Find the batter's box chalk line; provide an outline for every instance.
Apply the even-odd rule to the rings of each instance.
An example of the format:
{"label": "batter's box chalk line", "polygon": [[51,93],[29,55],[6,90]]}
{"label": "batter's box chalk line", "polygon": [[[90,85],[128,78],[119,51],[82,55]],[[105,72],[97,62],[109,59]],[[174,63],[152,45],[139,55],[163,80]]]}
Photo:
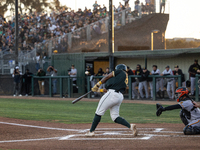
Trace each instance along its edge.
{"label": "batter's box chalk line", "polygon": [[[18,126],[26,128],[36,128],[50,130],[70,131],[78,132],[76,133],[78,134],[66,135],[68,136],[55,137],[43,138],[31,139],[11,140],[4,141],[0,141],[0,143],[22,142],[23,142],[51,140],[148,140],[152,138],[153,137],[195,137],[199,138],[200,136],[200,135],[195,135],[191,136],[185,135],[184,136],[182,132],[168,131],[164,131],[164,128],[137,128],[139,132],[138,136],[134,137],[130,137],[132,136],[131,131],[127,128],[97,128],[95,132],[95,137],[90,138],[86,137],[85,136],[84,134],[90,130],[88,129],[70,129],[62,128],[46,127],[33,125],[29,125],[14,123],[4,122],[0,122],[0,124],[4,124],[9,125]],[[172,133],[176,135],[168,135]],[[111,136],[115,136],[116,134],[116,137],[108,137]],[[119,134],[121,137],[118,138]],[[128,136],[129,137],[124,137],[124,136]],[[181,135],[177,135],[180,134],[181,132]]]}

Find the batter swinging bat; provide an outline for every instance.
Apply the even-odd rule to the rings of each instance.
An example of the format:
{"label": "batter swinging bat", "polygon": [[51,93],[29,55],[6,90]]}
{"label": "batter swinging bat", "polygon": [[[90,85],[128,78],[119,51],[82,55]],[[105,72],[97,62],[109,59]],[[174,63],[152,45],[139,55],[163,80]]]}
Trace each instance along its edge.
{"label": "batter swinging bat", "polygon": [[93,91],[90,91],[85,94],[72,101],[72,105],[73,104],[79,101],[86,96],[92,92]]}

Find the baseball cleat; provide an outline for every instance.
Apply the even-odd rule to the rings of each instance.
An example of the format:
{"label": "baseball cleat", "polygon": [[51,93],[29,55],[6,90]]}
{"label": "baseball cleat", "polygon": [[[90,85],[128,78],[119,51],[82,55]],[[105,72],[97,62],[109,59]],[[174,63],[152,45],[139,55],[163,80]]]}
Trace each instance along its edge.
{"label": "baseball cleat", "polygon": [[134,136],[137,136],[138,132],[136,126],[136,124],[131,124],[130,130],[131,128],[132,131]]}
{"label": "baseball cleat", "polygon": [[85,136],[90,137],[96,136],[95,135],[95,133],[94,132],[90,132],[90,131],[86,133]]}

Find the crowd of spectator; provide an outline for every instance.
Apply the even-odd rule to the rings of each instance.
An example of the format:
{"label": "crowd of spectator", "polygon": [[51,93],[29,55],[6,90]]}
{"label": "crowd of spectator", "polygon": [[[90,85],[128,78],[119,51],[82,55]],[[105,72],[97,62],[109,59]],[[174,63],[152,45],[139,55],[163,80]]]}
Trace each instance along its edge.
{"label": "crowd of spectator", "polygon": [[[105,20],[98,22],[97,21],[102,19],[108,17],[108,13],[107,9],[105,5],[101,6],[95,1],[94,5],[92,10],[85,7],[85,10],[79,9],[76,13],[75,11],[65,7],[59,10],[54,10],[49,14],[42,12],[34,12],[31,14],[18,14],[19,33],[18,44],[19,48],[22,54],[30,51],[36,48],[38,51],[47,53],[49,48],[48,41],[52,39],[52,52],[67,52],[69,48],[68,43],[68,38],[67,33],[72,33],[72,40],[74,45],[77,45],[76,41],[81,38],[86,40],[86,26],[92,23],[91,29],[95,31],[96,34],[102,34],[106,32]],[[8,21],[0,15],[0,51],[3,51],[4,54],[8,54],[13,53],[15,46],[15,16],[13,15],[12,19]],[[120,12],[125,9],[130,8],[127,0],[126,0],[124,5],[120,2],[118,7],[114,7],[115,14]],[[138,15],[137,10],[137,6],[135,6],[136,10],[131,13],[131,9],[126,15],[133,16],[133,17]],[[116,22],[115,21],[116,26],[120,26],[121,22],[120,15],[119,16],[115,16]],[[138,5],[140,1],[136,0],[136,5]]]}
{"label": "crowd of spectator", "polygon": [[[74,33],[73,34],[74,38],[80,38],[81,34],[79,31],[75,31],[78,29],[86,26],[108,16],[107,9],[105,5],[101,6],[95,0],[95,4],[93,6],[93,10],[85,8],[84,10],[79,9],[77,12],[68,8],[63,7],[63,8],[57,11],[53,10],[49,15],[45,12],[39,13],[40,12],[35,12],[31,14],[18,14],[19,26],[19,39],[18,37],[19,44],[19,48],[23,52],[31,50],[35,47],[35,45],[40,43],[44,44],[49,40],[64,36],[65,35],[70,32]],[[15,42],[14,44],[15,30],[15,17],[13,16],[12,20],[7,21],[0,15],[0,50],[9,52],[14,50]],[[67,37],[61,40],[57,40],[53,41],[53,48],[62,52],[66,52],[68,48],[67,41]],[[116,11],[122,11],[122,4]]]}

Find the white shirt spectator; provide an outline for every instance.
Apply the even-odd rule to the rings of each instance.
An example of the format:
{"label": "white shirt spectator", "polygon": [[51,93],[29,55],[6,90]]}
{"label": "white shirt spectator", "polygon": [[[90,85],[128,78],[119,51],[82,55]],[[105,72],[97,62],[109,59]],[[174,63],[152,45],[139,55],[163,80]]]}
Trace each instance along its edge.
{"label": "white shirt spectator", "polygon": [[[162,73],[163,75],[167,75],[167,74],[169,75],[173,75],[173,73],[171,69],[168,70],[168,72],[166,68]],[[173,80],[175,78],[169,78],[166,80]]]}
{"label": "white shirt spectator", "polygon": [[[75,68],[73,69],[71,69],[70,73],[70,77],[73,77],[73,81],[75,81],[77,76],[77,69]],[[71,75],[72,74],[74,75]]]}
{"label": "white shirt spectator", "polygon": [[161,75],[160,74],[160,70],[158,69],[157,68],[155,72],[154,70],[151,71],[152,75],[157,74]]}

